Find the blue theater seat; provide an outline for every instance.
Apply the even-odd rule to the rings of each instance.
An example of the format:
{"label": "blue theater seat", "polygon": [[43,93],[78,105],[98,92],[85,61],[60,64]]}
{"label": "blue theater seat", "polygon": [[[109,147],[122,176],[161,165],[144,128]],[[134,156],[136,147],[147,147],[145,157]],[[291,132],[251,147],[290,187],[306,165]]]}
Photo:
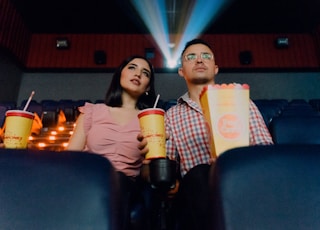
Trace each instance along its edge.
{"label": "blue theater seat", "polygon": [[0,130],[3,126],[5,121],[6,115],[7,107],[0,105]]}
{"label": "blue theater seat", "polygon": [[259,100],[254,100],[254,102],[258,108],[264,120],[267,127],[269,127],[269,125],[273,118],[279,116],[281,113],[283,109],[288,103],[288,101],[284,99],[273,99],[269,100],[265,99],[257,99]]}
{"label": "blue theater seat", "polygon": [[238,148],[227,151],[218,157],[215,166],[212,166],[210,174],[211,200],[212,209],[210,211],[211,216],[209,229],[220,230],[282,230],[286,229],[295,230],[309,230],[320,229],[320,185],[319,181],[320,175],[320,145],[310,145],[288,145],[254,146]]}
{"label": "blue theater seat", "polygon": [[5,106],[8,110],[12,110],[17,108],[17,105],[15,101],[0,101],[0,105],[3,106]]}
{"label": "blue theater seat", "polygon": [[314,98],[309,100],[309,104],[317,111],[320,111],[320,99],[318,98]]}
{"label": "blue theater seat", "polygon": [[[42,105],[35,100],[31,100],[28,105],[26,109],[26,110],[30,112],[37,113],[37,114],[40,118],[42,116],[42,112],[43,110]],[[20,106],[17,107],[17,109],[22,110],[24,109],[26,104],[28,100],[23,100],[20,105]]]}
{"label": "blue theater seat", "polygon": [[59,105],[58,104],[59,109],[63,111],[67,122],[74,122],[76,118],[75,119],[76,114],[75,109],[76,111],[76,102],[70,99],[62,99],[58,101]]}
{"label": "blue theater seat", "polygon": [[58,230],[68,230],[72,229],[83,230],[93,229],[98,230],[106,230],[110,229],[114,230],[121,229],[121,221],[118,217],[120,211],[119,202],[119,191],[116,174],[108,160],[95,154],[90,154],[82,152],[58,152],[30,150],[0,149],[0,223],[1,229],[29,230],[42,230],[47,229]]}
{"label": "blue theater seat", "polygon": [[275,144],[320,144],[320,116],[299,115],[301,116],[283,116],[275,117],[271,122],[269,126],[270,133],[272,137]]}
{"label": "blue theater seat", "polygon": [[274,119],[272,118],[279,116],[281,112],[281,108],[279,106],[271,104],[266,104],[264,105],[259,105],[259,107],[258,108],[262,116],[267,127],[269,127],[270,122]]}

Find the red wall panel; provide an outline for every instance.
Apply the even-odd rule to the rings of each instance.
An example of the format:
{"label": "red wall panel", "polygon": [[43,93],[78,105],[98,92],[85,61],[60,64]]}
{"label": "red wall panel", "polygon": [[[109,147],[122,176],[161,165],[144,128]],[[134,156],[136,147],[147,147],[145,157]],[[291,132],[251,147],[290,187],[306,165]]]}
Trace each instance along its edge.
{"label": "red wall panel", "polygon": [[[161,53],[151,35],[129,34],[31,34],[22,20],[19,14],[11,4],[9,0],[0,0],[0,46],[10,50],[26,68],[54,68],[58,69],[63,68],[114,68],[119,65],[123,58],[133,54],[137,54],[144,55],[145,48],[155,48],[155,57],[152,61],[156,68],[163,68],[164,61]],[[320,26],[313,34],[285,34],[289,39],[289,48],[285,49],[276,49],[274,45],[274,40],[282,34],[207,34],[200,36],[213,46],[217,63],[222,68],[320,68]],[[107,57],[107,63],[102,65],[97,65],[94,60],[94,54],[95,50],[105,50]],[[241,65],[239,59],[239,52],[247,50],[252,53],[252,63],[249,65]],[[70,48],[65,50],[60,50],[56,49],[56,38],[67,37],[71,44]]]}
{"label": "red wall panel", "polygon": [[[64,50],[58,50],[55,46],[55,40],[62,36],[55,34],[33,34],[30,46],[29,57],[26,66],[29,68],[115,68],[121,61],[125,57],[132,54],[137,54],[144,55],[145,48],[155,47],[156,49],[156,57],[153,61],[155,68],[163,68],[163,64],[161,52],[154,46],[154,39],[149,35],[131,34],[133,35],[123,34],[65,34],[64,37],[68,38],[71,44],[70,49]],[[202,37],[212,45],[215,52],[216,60],[220,67],[225,68],[246,68],[250,67],[255,68],[319,68],[319,63],[315,39],[311,34],[290,34],[285,36],[289,38],[289,47],[286,49],[277,49],[274,45],[274,40],[281,35],[269,34],[221,34],[219,35],[202,35]],[[104,65],[96,65],[93,56],[95,50],[104,50],[107,55],[107,63]],[[239,53],[245,50],[251,51],[253,57],[251,65],[241,65],[239,59]]]}
{"label": "red wall panel", "polygon": [[[152,43],[148,39],[149,36],[141,35],[131,35],[123,34],[119,35],[115,34],[66,34],[62,36],[57,34],[33,34],[30,46],[29,58],[26,64],[27,68],[113,68],[119,65],[123,58],[133,54],[144,55],[144,48],[153,47]],[[95,64],[94,57],[94,52],[97,50],[102,50],[106,52],[107,58],[106,64],[100,65]],[[61,50],[56,49],[55,40],[62,37],[68,38],[70,42],[70,48]]]}
{"label": "red wall panel", "polygon": [[252,62],[248,67],[257,68],[319,68],[319,62],[316,47],[313,36],[309,34],[293,34],[285,35],[289,40],[289,47],[286,49],[277,49],[274,45],[274,40],[282,35],[270,34],[228,34],[226,35],[203,35],[202,37],[207,41],[212,44],[213,48],[215,51],[216,60],[220,67],[227,68],[247,68],[248,66],[241,65],[239,61],[239,52],[246,50],[251,51],[252,55]]}

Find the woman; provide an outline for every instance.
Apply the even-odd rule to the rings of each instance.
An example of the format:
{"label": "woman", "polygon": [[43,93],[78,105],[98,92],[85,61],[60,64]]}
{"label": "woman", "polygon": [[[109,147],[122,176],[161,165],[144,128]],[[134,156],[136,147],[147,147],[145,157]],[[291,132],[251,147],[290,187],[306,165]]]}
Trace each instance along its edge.
{"label": "woman", "polygon": [[139,121],[137,116],[140,110],[145,108],[152,107],[155,100],[154,77],[154,71],[152,65],[146,58],[139,56],[132,56],[123,61],[121,65],[116,70],[106,95],[105,104],[96,104],[86,103],[83,107],[79,107],[80,114],[76,122],[76,126],[74,132],[69,141],[67,150],[80,151],[85,151],[101,155],[109,160],[118,172],[121,179],[122,190],[131,201],[137,197],[131,198],[140,192],[138,187],[140,170],[143,159],[138,148],[137,136],[140,131]]}

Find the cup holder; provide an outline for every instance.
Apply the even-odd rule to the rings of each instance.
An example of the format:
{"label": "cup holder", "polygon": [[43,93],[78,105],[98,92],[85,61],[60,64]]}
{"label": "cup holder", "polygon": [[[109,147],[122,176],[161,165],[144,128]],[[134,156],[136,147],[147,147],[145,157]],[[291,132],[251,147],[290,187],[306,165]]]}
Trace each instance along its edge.
{"label": "cup holder", "polygon": [[176,161],[171,160],[163,158],[158,158],[160,159],[152,159],[149,165],[151,186],[156,189],[165,190],[169,190],[175,186],[176,179],[177,167]]}

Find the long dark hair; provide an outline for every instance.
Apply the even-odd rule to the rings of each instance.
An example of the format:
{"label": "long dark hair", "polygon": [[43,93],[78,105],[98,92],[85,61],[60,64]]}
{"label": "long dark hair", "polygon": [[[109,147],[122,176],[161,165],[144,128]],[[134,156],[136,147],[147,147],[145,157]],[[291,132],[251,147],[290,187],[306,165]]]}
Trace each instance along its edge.
{"label": "long dark hair", "polygon": [[145,57],[137,55],[133,55],[124,60],[123,61],[114,72],[112,80],[108,90],[107,91],[105,99],[105,104],[109,106],[116,107],[121,107],[123,102],[122,101],[122,97],[121,97],[123,90],[123,89],[120,83],[121,73],[122,71],[128,63],[137,58],[145,60],[148,64],[151,72],[150,71],[150,76],[149,89],[147,94],[142,94],[138,99],[136,106],[139,109],[143,109],[147,108],[152,107],[156,97],[155,95],[154,80],[155,77],[154,70],[153,66],[150,61],[145,58]]}

